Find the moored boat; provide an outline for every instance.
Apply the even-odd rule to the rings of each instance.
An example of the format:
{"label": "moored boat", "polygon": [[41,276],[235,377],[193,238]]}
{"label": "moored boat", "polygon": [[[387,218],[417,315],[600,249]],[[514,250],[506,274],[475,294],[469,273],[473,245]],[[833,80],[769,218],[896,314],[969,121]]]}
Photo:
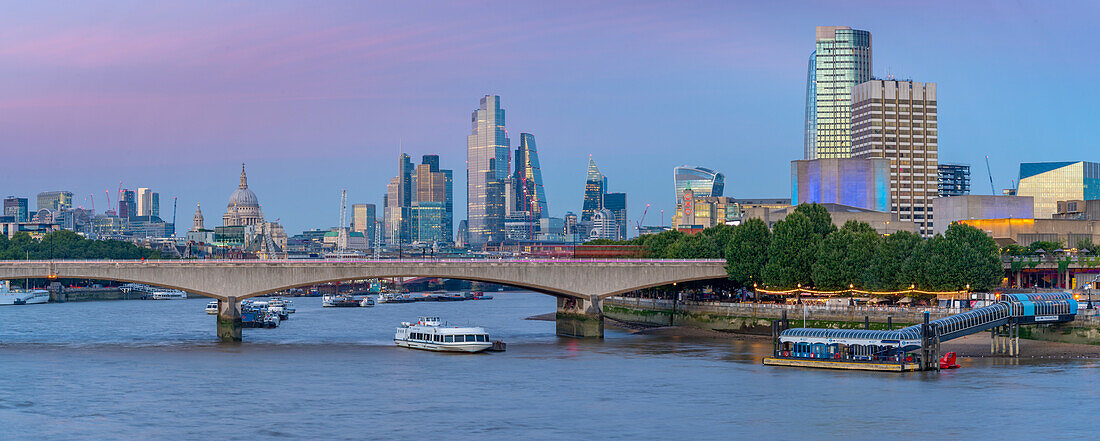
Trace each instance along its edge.
{"label": "moored boat", "polygon": [[186,299],[187,297],[186,293],[182,291],[173,289],[171,290],[158,290],[154,291],[150,294],[148,298],[154,300],[179,300]]}
{"label": "moored boat", "polygon": [[209,301],[205,308],[205,312],[209,315],[215,315],[219,313],[219,308],[218,301]]}
{"label": "moored boat", "polygon": [[12,290],[8,281],[0,281],[0,305],[14,305],[37,304],[47,303],[49,300],[49,291],[42,289],[18,290]]}
{"label": "moored boat", "polygon": [[420,317],[416,323],[404,322],[397,328],[394,339],[395,344],[402,347],[435,351],[460,352],[482,352],[494,346],[484,328],[478,327],[457,327],[445,326],[438,317]]}

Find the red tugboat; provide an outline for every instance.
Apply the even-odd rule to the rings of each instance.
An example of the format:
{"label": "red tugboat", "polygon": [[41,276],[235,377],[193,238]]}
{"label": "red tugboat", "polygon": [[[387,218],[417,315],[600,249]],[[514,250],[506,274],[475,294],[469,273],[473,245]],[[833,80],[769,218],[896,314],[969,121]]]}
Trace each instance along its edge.
{"label": "red tugboat", "polygon": [[940,358],[939,363],[939,369],[954,369],[960,367],[956,362],[956,352],[947,352]]}

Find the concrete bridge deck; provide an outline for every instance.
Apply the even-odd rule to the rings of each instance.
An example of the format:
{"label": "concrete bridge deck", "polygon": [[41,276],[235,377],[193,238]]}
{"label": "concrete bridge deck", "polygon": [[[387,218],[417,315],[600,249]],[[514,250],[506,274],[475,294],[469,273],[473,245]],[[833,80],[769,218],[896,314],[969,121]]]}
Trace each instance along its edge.
{"label": "concrete bridge deck", "polygon": [[603,336],[603,320],[599,299],[629,291],[681,282],[726,278],[725,260],[605,259],[436,259],[432,260],[128,260],[121,261],[101,260],[0,261],[0,279],[45,278],[73,278],[132,282],[177,289],[217,299],[221,307],[218,320],[218,333],[223,340],[240,341],[239,301],[247,298],[292,288],[346,280],[401,277],[436,277],[487,282],[520,287],[558,297],[558,334],[570,336]]}

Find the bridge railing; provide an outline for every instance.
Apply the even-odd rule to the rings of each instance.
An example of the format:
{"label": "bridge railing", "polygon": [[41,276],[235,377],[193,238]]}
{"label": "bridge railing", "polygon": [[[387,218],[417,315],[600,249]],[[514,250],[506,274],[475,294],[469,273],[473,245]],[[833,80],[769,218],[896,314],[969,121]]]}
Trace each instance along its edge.
{"label": "bridge railing", "polygon": [[441,262],[454,263],[686,263],[725,263],[725,260],[717,259],[610,259],[544,258],[510,258],[483,258],[469,259],[463,258],[405,259],[191,259],[107,260],[65,259],[43,260],[14,260],[0,261],[0,265],[7,264],[33,264],[38,265],[54,263],[96,264],[113,263],[145,263],[149,264],[160,263],[185,264],[243,264],[260,263],[283,264],[287,265],[317,263],[437,263]]}
{"label": "bridge railing", "polygon": [[[960,312],[960,308],[926,307],[883,306],[875,306],[861,305],[857,306],[835,305],[784,304],[768,303],[706,301],[679,301],[674,304],[680,306],[689,306],[696,310],[704,311],[709,309],[718,312],[748,308],[763,310],[775,310],[800,311],[804,309],[808,311],[870,313],[874,314],[885,313],[911,313],[927,311],[934,315],[946,315]],[[672,309],[675,301],[668,299],[651,299],[632,297],[611,296],[607,299],[619,304],[666,309]]]}

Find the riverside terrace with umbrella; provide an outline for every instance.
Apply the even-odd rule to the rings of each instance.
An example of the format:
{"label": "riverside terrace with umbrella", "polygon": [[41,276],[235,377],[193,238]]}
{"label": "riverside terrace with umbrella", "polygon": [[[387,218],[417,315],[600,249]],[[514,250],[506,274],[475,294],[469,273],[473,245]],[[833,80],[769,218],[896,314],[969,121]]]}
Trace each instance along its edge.
{"label": "riverside terrace with umbrella", "polygon": [[924,323],[896,330],[867,330],[800,328],[786,329],[787,319],[780,320],[773,323],[774,355],[763,359],[764,365],[888,371],[938,370],[937,359],[941,342],[990,329],[993,340],[991,348],[1011,356],[1019,356],[1019,326],[1023,324],[1046,324],[1073,321],[1079,306],[1071,293],[1045,293],[1040,294],[1006,294],[996,303],[966,312],[930,321],[926,311]]}

